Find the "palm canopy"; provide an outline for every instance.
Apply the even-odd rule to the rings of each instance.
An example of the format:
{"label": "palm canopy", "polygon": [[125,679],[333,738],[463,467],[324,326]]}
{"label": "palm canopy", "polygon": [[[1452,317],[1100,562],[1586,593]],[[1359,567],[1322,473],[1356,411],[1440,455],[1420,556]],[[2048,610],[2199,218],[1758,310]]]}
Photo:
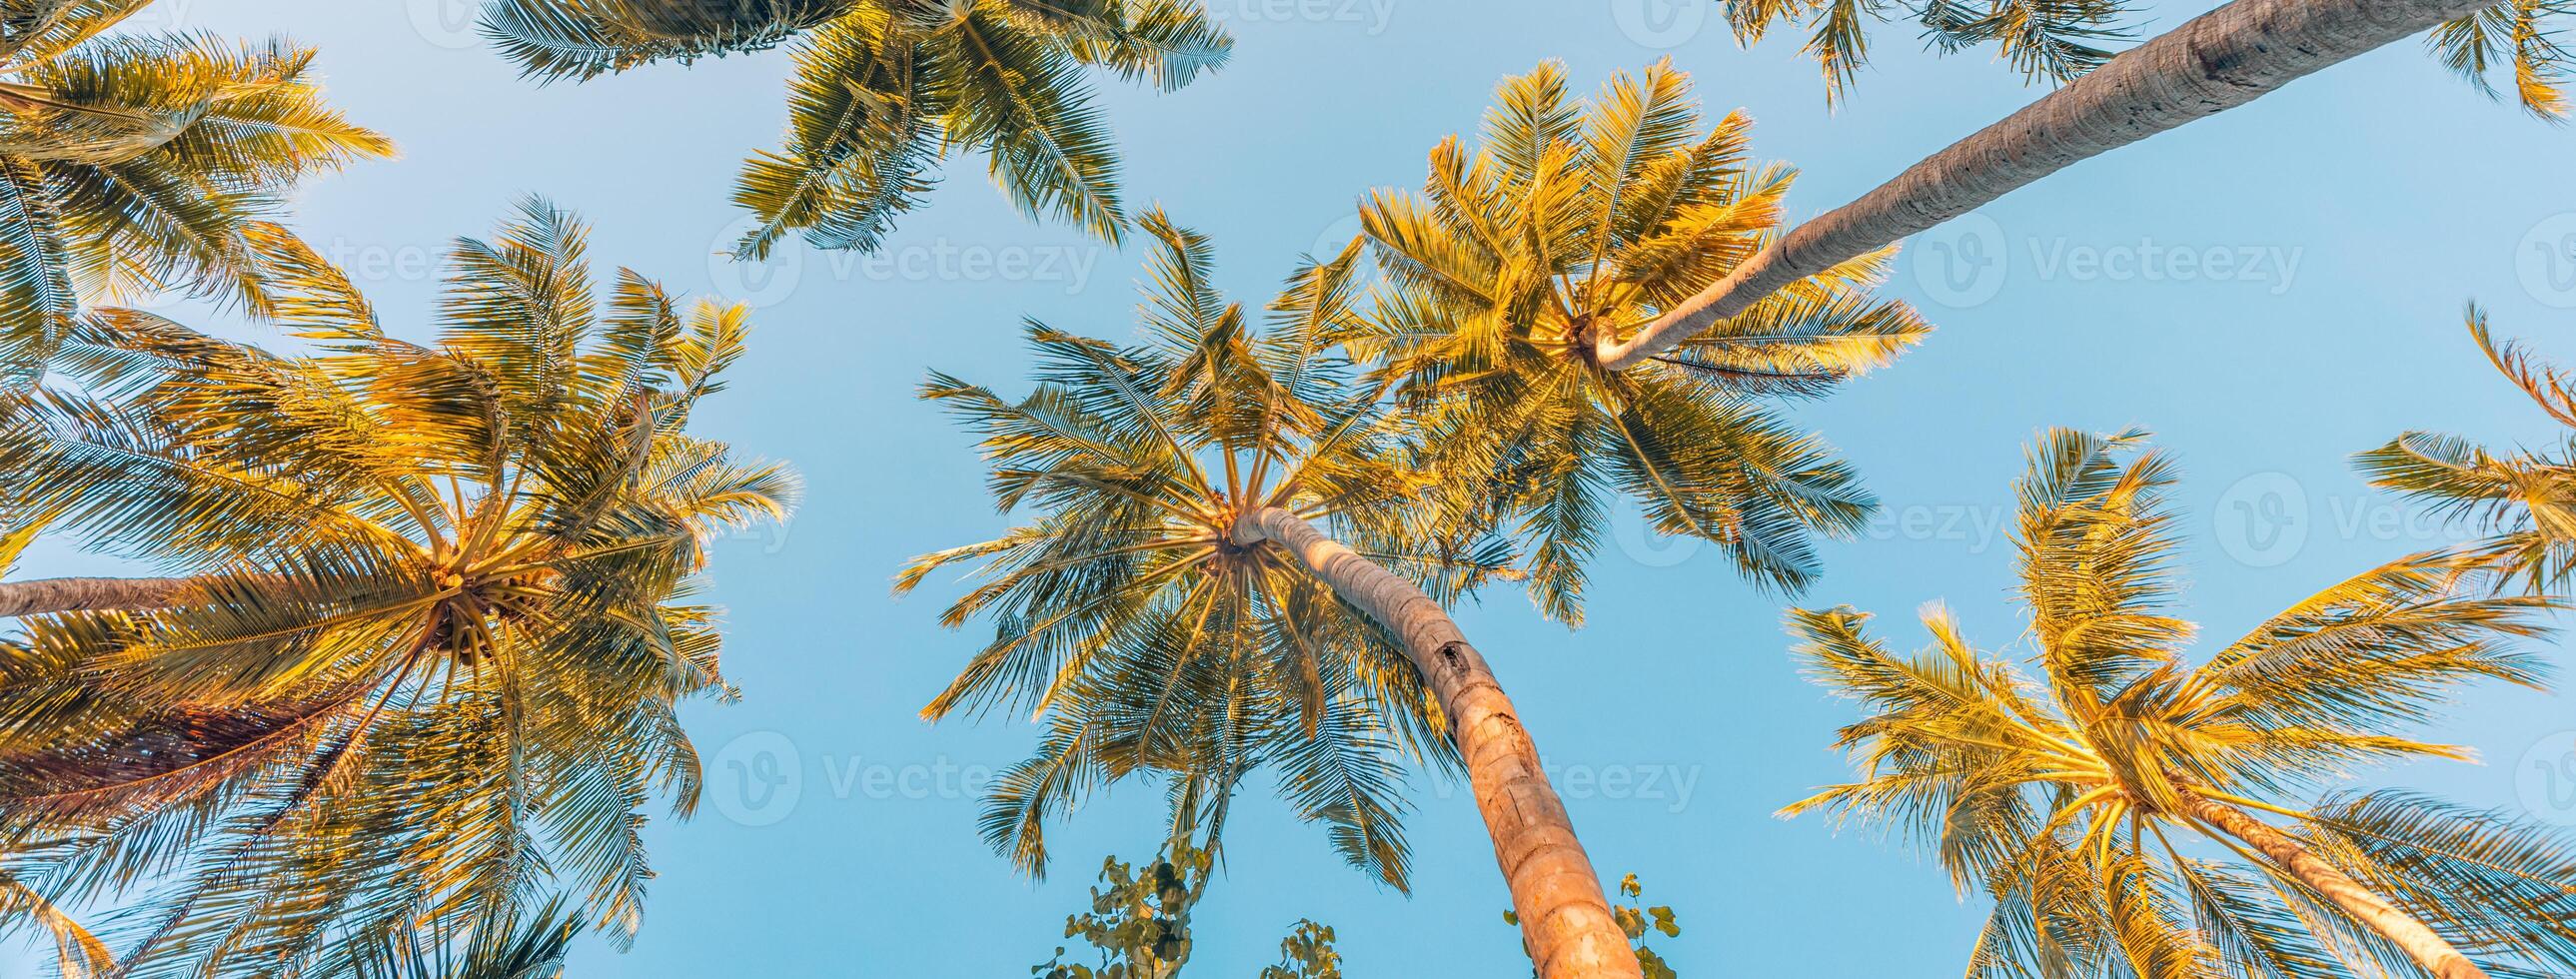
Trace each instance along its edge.
{"label": "palm canopy", "polygon": [[1000,706],[1034,711],[1047,726],[1039,752],[1000,779],[983,820],[987,839],[1031,872],[1043,867],[1043,821],[1106,783],[1145,772],[1221,787],[1266,767],[1303,817],[1330,823],[1333,843],[1352,863],[1399,887],[1407,877],[1399,767],[1409,757],[1451,762],[1441,712],[1398,642],[1274,543],[1235,544],[1237,518],[1268,506],[1331,522],[1374,559],[1410,570],[1430,593],[1447,600],[1503,569],[1509,555],[1488,541],[1424,542],[1403,507],[1424,485],[1402,462],[1336,343],[1357,329],[1354,247],[1292,275],[1261,330],[1209,286],[1211,252],[1205,240],[1150,213],[1140,223],[1154,237],[1153,283],[1139,313],[1148,341],[1127,347],[1031,325],[1037,386],[1017,401],[943,373],[923,387],[980,435],[998,505],[1031,518],[997,539],[919,557],[898,582],[907,591],[940,566],[976,561],[981,580],[945,613],[951,627],[984,616],[996,634],[924,713],[933,719]]}
{"label": "palm canopy", "polygon": [[249,228],[277,213],[299,180],[393,152],[385,137],[351,124],[324,102],[310,71],[313,51],[281,40],[245,45],[196,34],[101,35],[146,4],[143,0],[0,0],[0,372],[0,379],[24,384],[70,327],[84,292],[112,299],[152,288],[186,288],[207,297],[264,309],[265,298]]}
{"label": "palm canopy", "polygon": [[2404,792],[2313,794],[2357,765],[2467,756],[2466,751],[2406,734],[2471,680],[2532,683],[2540,667],[2513,646],[2540,631],[2544,599],[2464,594],[2456,555],[2418,555],[2369,571],[2301,601],[2193,666],[2184,660],[2194,626],[2174,616],[2172,465],[2130,433],[2108,438],[2061,430],[2040,439],[2018,492],[2019,595],[2031,610],[2032,668],[1974,649],[1945,610],[1924,613],[1933,645],[1911,656],[1889,652],[1854,610],[1793,611],[1789,627],[1820,683],[1866,704],[1867,717],[1840,732],[1863,780],[1826,789],[1785,812],[1825,809],[1901,832],[1933,848],[1960,888],[1982,887],[1996,904],[1971,960],[1970,976],[2241,976],[2421,975],[2396,948],[2304,876],[2266,857],[2285,840],[2380,893],[2501,975],[2563,975],[2576,959],[2576,840]]}
{"label": "palm canopy", "polygon": [[2404,493],[2495,529],[2485,548],[2501,581],[2519,581],[2535,593],[2560,592],[2576,573],[2576,382],[2525,348],[2492,335],[2485,313],[2473,304],[2465,317],[2473,340],[2499,371],[2553,420],[2569,428],[2566,442],[2556,449],[2519,449],[2509,454],[2497,455],[2460,436],[2410,431],[2356,459],[2374,485]]}
{"label": "palm canopy", "polygon": [[1450,489],[1449,507],[1470,525],[1513,520],[1532,546],[1533,594],[1552,617],[1579,622],[1584,572],[1614,494],[1634,499],[1659,531],[1717,541],[1750,579],[1787,590],[1803,587],[1818,573],[1811,535],[1856,532],[1875,502],[1821,440],[1799,432],[1771,406],[1781,398],[1822,396],[1853,375],[1890,362],[1930,329],[1909,306],[1869,295],[1889,253],[1883,250],[1801,281],[1651,362],[1627,371],[1605,371],[1593,356],[1600,337],[1619,337],[1726,274],[1772,237],[1792,171],[1747,163],[1749,121],[1736,113],[1703,131],[1684,74],[1660,62],[1638,76],[1619,73],[1589,105],[1569,100],[1562,67],[1550,62],[1504,83],[1473,157],[1453,137],[1435,148],[1422,194],[1381,191],[1364,203],[1360,218],[1391,287],[1360,347],[1415,415]]}
{"label": "palm canopy", "polygon": [[[2138,13],[2136,4],[2121,0],[1953,0],[1897,6],[1853,0],[1724,0],[1729,25],[1738,42],[1750,46],[1778,29],[1804,32],[1803,53],[1816,60],[1822,71],[1829,105],[1843,100],[1868,60],[1871,23],[1887,24],[1899,12],[1916,23],[1929,47],[1948,54],[1988,45],[2027,82],[2065,83],[2102,64],[2116,53],[2110,47],[2134,38],[2134,31],[2122,22]],[[2516,101],[2531,114],[2553,120],[2563,119],[2568,112],[2562,87],[2576,58],[2557,38],[2576,5],[2568,0],[2498,0],[2494,5],[2441,24],[2427,40],[2433,54],[2446,67],[2490,95],[2498,94],[2495,76],[2509,74]]]}
{"label": "palm canopy", "polygon": [[150,608],[29,616],[0,664],[0,834],[13,841],[0,865],[56,897],[151,892],[133,907],[137,975],[254,972],[293,962],[325,973],[387,932],[440,922],[499,927],[549,888],[570,892],[579,916],[621,935],[632,931],[648,869],[639,834],[646,797],[665,790],[683,815],[695,802],[698,762],[675,713],[682,698],[723,693],[713,609],[692,600],[712,533],[783,513],[795,493],[793,475],[685,433],[692,409],[742,350],[744,310],[704,303],[684,313],[654,283],[622,270],[604,309],[596,300],[579,222],[534,200],[491,241],[459,240],[434,345],[399,340],[341,274],[281,233],[264,234],[278,288],[277,319],[321,349],[292,357],[206,336],[147,313],[111,309],[88,316],[60,360],[86,391],[46,388],[18,399],[0,433],[0,465],[27,502],[93,547],[187,575],[185,589]]}
{"label": "palm canopy", "polygon": [[930,187],[940,157],[968,148],[985,154],[992,178],[1025,213],[1062,219],[1115,242],[1127,224],[1113,144],[1086,77],[1093,67],[1174,91],[1225,61],[1232,40],[1191,0],[754,0],[715,4],[686,0],[488,0],[483,17],[486,34],[529,75],[548,80],[587,79],[655,60],[763,48],[794,38],[786,145],[747,160],[733,198],[757,219],[737,244],[737,257],[758,259],[791,233],[818,247],[871,249]]}

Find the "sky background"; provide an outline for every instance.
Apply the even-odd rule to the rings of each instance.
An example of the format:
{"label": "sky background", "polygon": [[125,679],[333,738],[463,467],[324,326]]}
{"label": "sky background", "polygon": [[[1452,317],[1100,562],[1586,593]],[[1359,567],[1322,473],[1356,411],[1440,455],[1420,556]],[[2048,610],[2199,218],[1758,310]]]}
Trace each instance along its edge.
{"label": "sky background", "polygon": [[[1101,337],[1131,338],[1140,248],[1122,252],[1017,216],[968,157],[875,259],[790,248],[762,267],[720,261],[740,214],[725,201],[740,158],[779,139],[785,52],[656,66],[578,86],[531,87],[475,39],[468,0],[163,0],[136,24],[313,43],[334,102],[399,141],[405,155],[316,183],[301,201],[296,227],[367,286],[397,332],[424,337],[445,242],[486,232],[520,194],[542,193],[593,221],[592,255],[691,292],[761,303],[751,352],[697,416],[696,432],[798,466],[809,492],[792,525],[717,546],[714,597],[730,608],[726,666],[745,699],[688,711],[709,775],[709,803],[688,823],[658,817],[650,834],[657,870],[641,941],[626,955],[589,942],[571,960],[573,977],[1019,975],[1049,954],[1104,855],[1147,856],[1158,838],[1159,787],[1123,785],[1054,831],[1055,871],[1041,884],[1019,877],[976,838],[977,780],[1023,756],[1034,730],[1014,717],[930,726],[915,714],[986,635],[937,627],[953,578],[897,602],[887,586],[905,557],[999,532],[968,438],[911,393],[930,367],[1022,391],[1021,317]],[[2458,325],[2464,300],[2488,303],[2501,330],[2576,356],[2575,142],[2448,77],[2411,40],[2332,69],[2246,107],[2075,167],[1910,243],[1887,292],[1920,302],[1939,332],[1902,362],[1796,414],[1846,452],[1886,504],[1870,534],[1827,547],[1828,575],[1802,602],[1870,609],[1897,646],[1920,644],[1915,607],[1947,599],[1981,647],[2015,645],[2024,629],[2001,525],[2025,444],[2043,426],[2149,427],[2185,468],[2187,613],[2224,638],[2336,579],[2461,533],[2361,484],[2347,457],[2413,427],[2460,432],[2499,446],[2563,438],[2487,368]],[[1595,569],[1590,625],[1576,633],[1542,622],[1519,593],[1496,591],[1460,616],[1515,698],[1604,877],[1639,872],[1651,902],[1677,908],[1686,933],[1654,944],[1685,975],[1937,976],[1961,964],[1983,912],[1904,845],[1773,810],[1849,772],[1828,743],[1856,711],[1802,679],[1786,655],[1778,602],[1740,585],[1714,550],[1651,537],[1625,512]],[[1347,241],[1364,191],[1417,184],[1437,139],[1473,130],[1498,79],[1558,57],[1580,91],[1667,55],[1693,75],[1709,115],[1748,108],[1758,155],[1800,165],[1792,217],[1819,214],[2037,96],[1983,51],[1936,61],[1891,25],[1852,102],[1833,114],[1791,38],[1740,50],[1706,0],[1210,0],[1238,39],[1230,65],[1167,96],[1101,79],[1134,209],[1156,201],[1216,241],[1222,283],[1245,304],[1263,303],[1300,253]],[[1301,915],[1334,925],[1351,975],[1519,975],[1526,969],[1485,835],[1461,784],[1414,780],[1415,893],[1375,887],[1259,786],[1234,806],[1226,867],[1196,917],[1200,974],[1250,976]],[[2443,732],[2487,759],[2366,775],[2576,825],[2576,781],[2549,774],[2576,746],[2576,697],[2490,689],[2463,700]],[[56,543],[37,549],[16,573],[30,577],[119,570]],[[2210,5],[2160,1],[2142,27],[2160,32]],[[31,945],[0,945],[0,976],[36,975]]]}

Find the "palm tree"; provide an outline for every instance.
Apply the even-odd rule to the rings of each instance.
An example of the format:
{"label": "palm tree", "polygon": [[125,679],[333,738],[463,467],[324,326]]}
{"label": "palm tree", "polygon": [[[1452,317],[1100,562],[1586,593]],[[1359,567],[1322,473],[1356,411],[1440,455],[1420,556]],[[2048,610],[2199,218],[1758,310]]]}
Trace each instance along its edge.
{"label": "palm tree", "polygon": [[429,924],[511,919],[538,885],[559,882],[585,920],[623,936],[634,928],[647,869],[637,809],[658,789],[685,815],[695,799],[698,762],[675,713],[684,697],[731,693],[718,672],[714,609],[691,601],[712,533],[784,513],[794,478],[685,433],[692,408],[743,350],[744,310],[703,304],[684,314],[653,282],[623,271],[604,309],[595,301],[580,222],[533,200],[491,241],[459,240],[434,345],[396,338],[341,274],[281,233],[262,233],[280,322],[321,348],[313,357],[280,356],[129,310],[88,315],[59,360],[81,391],[45,388],[16,400],[0,433],[0,467],[20,497],[88,544],[174,573],[145,599],[67,607],[12,598],[22,632],[0,658],[0,834],[22,879],[61,896],[152,892],[127,963],[155,976],[197,966],[218,974],[298,963],[328,975],[377,937]]}
{"label": "palm tree", "polygon": [[1718,541],[1748,578],[1787,590],[1802,588],[1818,574],[1811,535],[1855,532],[1876,504],[1822,441],[1799,432],[1765,402],[1823,395],[1851,376],[1888,363],[1930,329],[1908,305],[1869,296],[1888,253],[1867,254],[1804,279],[1634,371],[1608,372],[1592,357],[1599,338],[1618,335],[1722,277],[1765,243],[1776,228],[1792,170],[1747,162],[1749,120],[1736,113],[1703,130],[1684,74],[1660,62],[1639,75],[1617,74],[1591,104],[1568,99],[1562,66],[1545,62],[1530,74],[1505,80],[1473,157],[1453,137],[1434,148],[1422,194],[1381,191],[1362,204],[1362,227],[1394,288],[1363,343],[1434,451],[1454,517],[1477,527],[1512,522],[1533,541],[1533,594],[1551,617],[1579,623],[1584,571],[1614,493],[1634,499],[1660,531]]}
{"label": "palm tree", "polygon": [[[2561,593],[2576,574],[2576,460],[2576,435],[2560,451],[2521,449],[2499,457],[2459,436],[2410,431],[2355,460],[2374,486],[2397,491],[2476,520],[2495,531],[2483,547],[2500,582],[2519,581],[2534,594]],[[2492,364],[2554,420],[2576,431],[2576,382],[2519,345],[2493,337],[2485,313],[2473,303],[2465,316],[2471,337]]]}
{"label": "palm tree", "polygon": [[143,0],[0,0],[0,381],[24,385],[73,323],[83,292],[112,298],[154,288],[187,288],[201,295],[263,309],[265,298],[248,232],[253,223],[278,213],[285,197],[304,178],[394,151],[386,138],[351,124],[324,102],[310,72],[313,50],[281,40],[241,45],[194,34],[101,35],[148,3]]}
{"label": "palm tree", "polygon": [[[1986,0],[1913,5],[1905,8],[1931,46],[1946,54],[1995,43],[2000,57],[2028,81],[2069,82],[2113,56],[2102,45],[2126,40],[2131,33],[2117,22],[2136,8],[2118,0]],[[2497,0],[2442,23],[2429,42],[2443,64],[2490,96],[2497,94],[2490,76],[2509,70],[2518,103],[2532,115],[2555,121],[2567,112],[2562,88],[2576,56],[2556,39],[2561,17],[2576,12],[2569,0]],[[1794,24],[1807,33],[1804,49],[1822,68],[1829,105],[1840,102],[1868,58],[1868,23],[1890,21],[1891,7],[1850,0],[1724,0],[1729,24],[1739,42],[1750,47],[1775,28]]]}
{"label": "palm tree", "polygon": [[1093,101],[1085,69],[1100,68],[1171,92],[1224,62],[1232,41],[1192,0],[1110,0],[1069,4],[1019,0],[487,0],[484,31],[526,74],[545,80],[585,80],[653,61],[764,48],[795,39],[786,146],[754,155],[744,166],[733,199],[757,218],[737,244],[736,257],[758,259],[792,232],[817,247],[872,249],[930,185],[939,159],[954,150],[975,149],[987,156],[992,178],[1026,213],[1065,220],[1115,242],[1126,224],[1112,139]]}
{"label": "palm tree", "polygon": [[2061,89],[1911,166],[1886,184],[1771,241],[1719,281],[1661,310],[1659,317],[1632,331],[1607,331],[1596,337],[1599,364],[1610,370],[1633,370],[1786,287],[1882,249],[2082,160],[2251,101],[2308,74],[2492,4],[2492,0],[2236,0],[2117,56]]}
{"label": "palm tree", "polygon": [[1301,815],[1327,824],[1347,860],[1399,888],[1407,877],[1397,789],[1405,757],[1464,765],[1539,971],[1544,977],[1637,975],[1637,967],[1532,744],[1490,670],[1432,596],[1452,599],[1505,569],[1509,551],[1473,535],[1436,536],[1414,503],[1427,485],[1392,445],[1371,391],[1356,386],[1336,345],[1361,327],[1352,308],[1357,245],[1291,276],[1263,331],[1210,288],[1207,242],[1150,213],[1140,223],[1155,238],[1154,285],[1141,312],[1148,343],[1124,347],[1032,326],[1039,385],[1016,402],[947,375],[933,375],[923,393],[952,407],[981,437],[998,506],[1033,517],[997,539],[920,557],[897,584],[908,590],[939,566],[977,561],[983,580],[946,612],[951,627],[981,615],[996,623],[996,636],[923,713],[933,719],[1000,706],[1035,712],[1048,726],[1038,755],[1001,777],[984,823],[987,838],[1029,870],[1044,859],[1041,822],[1088,791],[1141,771],[1222,785],[1267,764]]}
{"label": "palm tree", "polygon": [[1946,611],[1925,612],[1932,647],[1909,657],[1888,652],[1851,608],[1791,613],[1801,656],[1825,685],[1867,704],[1868,716],[1840,732],[1863,780],[1830,788],[1783,811],[1831,810],[1913,835],[1937,853],[1959,887],[1981,886],[1996,903],[1969,966],[1970,976],[2165,976],[2488,975],[2564,975],[2576,964],[2576,839],[2403,791],[2316,793],[2357,765],[2424,758],[2467,759],[2468,749],[2416,740],[2403,729],[2430,718],[2462,684],[2485,678],[2531,685],[2540,666],[2513,645],[2539,632],[2551,599],[2464,594],[2459,584],[2474,564],[2444,553],[2412,556],[2337,584],[2273,617],[2195,666],[2183,658],[2195,627],[2172,615],[2175,512],[2165,503],[2174,468],[2131,433],[2106,438],[2059,429],[2041,438],[2018,490],[2019,595],[2031,607],[2036,678],[2010,660],[1973,650]]}

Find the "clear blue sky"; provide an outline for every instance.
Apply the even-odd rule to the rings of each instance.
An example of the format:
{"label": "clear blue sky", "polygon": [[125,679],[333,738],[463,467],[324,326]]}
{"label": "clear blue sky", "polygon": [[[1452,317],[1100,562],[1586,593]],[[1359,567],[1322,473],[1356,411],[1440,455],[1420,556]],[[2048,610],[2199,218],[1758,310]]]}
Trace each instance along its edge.
{"label": "clear blue sky", "polygon": [[[914,715],[982,636],[937,628],[948,585],[898,603],[887,583],[904,557],[996,532],[967,439],[910,394],[931,366],[1009,387],[1024,373],[1016,322],[1026,314],[1093,335],[1128,336],[1138,258],[1017,217],[968,159],[875,261],[798,251],[750,273],[714,261],[738,214],[724,200],[743,152],[773,144],[782,123],[783,52],[656,67],[576,87],[530,88],[471,38],[468,0],[163,0],[145,19],[233,36],[285,31],[316,45],[335,100],[400,141],[406,156],[319,183],[301,205],[300,229],[358,273],[393,319],[422,334],[444,241],[485,230],[517,194],[543,192],[595,221],[594,254],[687,289],[764,300],[751,354],[700,416],[702,432],[799,465],[811,491],[790,529],[716,550],[716,596],[731,608],[727,662],[745,700],[689,713],[711,773],[709,804],[694,822],[655,822],[656,880],[642,939],[630,955],[586,945],[571,963],[575,977],[1020,975],[1054,945],[1102,853],[1147,853],[1161,796],[1141,783],[1081,811],[1056,836],[1057,872],[1041,885],[1016,876],[977,840],[964,777],[1020,758],[1033,732],[1013,719],[930,727]],[[1909,646],[1915,606],[1943,597],[1984,646],[2014,643],[2022,628],[1998,523],[2027,438],[2041,426],[2151,427],[2186,466],[2191,612],[2219,637],[2364,566],[2440,542],[2445,531],[2353,478],[2345,459],[2411,426],[2459,431],[2499,444],[2560,438],[2485,368],[2457,325],[2464,299],[2489,302],[2502,328],[2576,355],[2576,291],[2557,290],[2533,247],[2576,231],[2575,142],[2448,79],[2409,41],[2299,83],[2254,105],[2079,166],[1916,242],[1889,288],[1924,303],[1940,332],[1898,366],[1799,413],[1857,462],[1890,510],[1875,534],[1829,548],[1830,573],[1806,601],[1871,608]],[[1575,634],[1540,622],[1520,595],[1497,592],[1463,618],[1519,702],[1604,874],[1636,870],[1688,930],[1662,947],[1685,975],[1917,976],[1956,969],[1983,913],[1906,849],[1772,810],[1847,771],[1826,744],[1854,712],[1802,680],[1785,655],[1778,605],[1738,585],[1717,555],[1646,537],[1629,515],[1599,567],[1590,627]],[[1257,304],[1301,252],[1348,237],[1353,200],[1371,187],[1416,184],[1435,140],[1473,127],[1497,79],[1555,57],[1585,89],[1667,53],[1694,74],[1709,109],[1749,108],[1759,154],[1805,168],[1790,209],[1812,216],[2036,96],[1979,53],[1935,62],[1894,27],[1850,106],[1828,115],[1813,70],[1783,41],[1739,51],[1707,3],[1655,0],[1212,0],[1239,38],[1232,64],[1176,96],[1105,85],[1135,202],[1159,201],[1216,240],[1225,284]],[[1258,793],[1236,806],[1228,868],[1199,916],[1202,973],[1248,976],[1300,915],[1334,924],[1353,975],[1517,975],[1526,970],[1482,829],[1461,788],[1416,780],[1416,894],[1395,896],[1338,864],[1322,835]],[[2464,702],[2449,730],[2489,759],[2397,774],[2457,798],[2576,821],[2530,775],[2527,751],[2576,745],[2576,698],[2490,691]],[[783,742],[802,785],[794,806],[757,807],[733,766]],[[58,547],[32,555],[21,576],[111,568]],[[2206,5],[2160,1],[2158,31]],[[22,948],[0,952],[0,975],[35,971]]]}

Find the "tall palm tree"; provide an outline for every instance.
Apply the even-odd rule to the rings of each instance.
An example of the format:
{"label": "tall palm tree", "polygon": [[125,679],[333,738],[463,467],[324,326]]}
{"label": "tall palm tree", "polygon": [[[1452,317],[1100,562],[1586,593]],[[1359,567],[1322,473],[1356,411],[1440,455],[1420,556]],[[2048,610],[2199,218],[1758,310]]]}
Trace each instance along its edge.
{"label": "tall palm tree", "polygon": [[759,259],[790,233],[822,248],[872,249],[930,185],[940,157],[968,148],[985,154],[993,180],[1028,214],[1059,218],[1115,242],[1127,223],[1112,140],[1090,92],[1087,69],[1098,68],[1174,91],[1224,62],[1232,40],[1191,0],[733,0],[487,0],[484,32],[529,75],[546,80],[585,80],[649,62],[764,48],[794,39],[795,73],[788,90],[790,120],[784,148],[759,152],[745,163],[733,199],[758,219],[737,244],[737,257]]}
{"label": "tall palm tree", "polygon": [[1504,81],[1473,156],[1453,137],[1435,147],[1421,194],[1381,191],[1362,204],[1362,227],[1393,287],[1362,347],[1416,419],[1442,473],[1452,514],[1477,527],[1507,522],[1534,541],[1532,593],[1551,617],[1579,622],[1584,572],[1614,494],[1636,500],[1660,531],[1718,541],[1749,578],[1788,590],[1803,587],[1818,573],[1811,536],[1855,532],[1875,505],[1848,467],[1769,406],[1778,399],[1823,396],[1849,377],[1891,361],[1930,329],[1907,304],[1870,297],[1887,253],[1867,254],[1804,279],[1636,370],[1609,372],[1593,357],[1599,338],[1619,335],[1730,272],[1774,234],[1793,171],[1747,162],[1749,120],[1737,113],[1703,130],[1685,74],[1659,62],[1639,76],[1618,73],[1590,104],[1568,98],[1562,66],[1545,62],[1531,73]]}
{"label": "tall palm tree", "polygon": [[1336,345],[1361,327],[1352,308],[1357,244],[1292,276],[1261,331],[1211,289],[1208,244],[1151,213],[1140,224],[1155,237],[1154,285],[1141,312],[1148,343],[1125,347],[1032,326],[1039,385],[1016,402],[947,375],[933,375],[924,395],[951,405],[982,438],[999,507],[1033,516],[1000,538],[922,557],[898,581],[907,590],[942,565],[979,561],[983,580],[947,611],[948,625],[989,617],[997,635],[923,713],[932,718],[1002,706],[1035,712],[1048,726],[1038,755],[1001,778],[985,820],[986,837],[1029,868],[1045,857],[1037,829],[1088,790],[1141,771],[1226,781],[1266,764],[1302,815],[1328,823],[1344,857],[1394,886],[1407,877],[1397,788],[1406,756],[1464,765],[1541,976],[1637,975],[1637,967],[1530,739],[1488,667],[1432,596],[1450,600],[1506,568],[1509,552],[1473,535],[1439,536],[1414,503],[1427,486],[1392,444],[1370,390],[1353,384]]}
{"label": "tall palm tree", "polygon": [[2568,442],[2555,451],[2525,448],[2499,456],[2460,436],[2410,431],[2356,459],[2374,486],[2397,491],[2478,521],[2495,532],[2483,546],[2501,582],[2519,582],[2533,593],[2562,593],[2576,574],[2576,382],[2526,349],[2493,336],[2484,311],[2472,304],[2465,317],[2472,339],[2502,374],[2536,403],[2547,416],[2570,429]]}
{"label": "tall palm tree", "polygon": [[[1901,10],[1915,21],[1927,43],[1946,54],[1994,43],[2002,59],[2029,81],[2069,82],[2113,56],[2104,46],[2131,36],[2120,20],[2137,8],[2120,0],[1979,0],[1908,5]],[[2493,0],[2484,6],[2441,23],[2428,42],[2441,63],[2488,94],[2497,95],[2491,76],[2510,72],[2517,102],[2532,115],[2555,121],[2567,115],[2563,86],[2576,57],[2556,37],[2576,5],[2565,0]],[[1803,49],[1822,68],[1829,105],[1845,98],[1859,70],[1867,64],[1870,23],[1886,23],[1899,8],[1853,0],[1724,0],[1728,22],[1739,42],[1750,47],[1776,28],[1795,25],[1808,36]]]}
{"label": "tall palm tree", "polygon": [[348,122],[325,102],[310,72],[313,50],[281,40],[242,45],[196,34],[102,34],[147,4],[146,0],[0,0],[0,380],[24,384],[70,327],[84,292],[113,299],[146,288],[179,288],[258,309],[266,304],[248,231],[253,223],[274,215],[301,179],[394,151],[386,138]]}
{"label": "tall palm tree", "polygon": [[2019,594],[2032,610],[2033,677],[2013,661],[1974,650],[1945,611],[1924,614],[1934,644],[1911,657],[1888,652],[1851,608],[1791,613],[1800,654],[1824,684],[1865,703],[1869,716],[1840,732],[1863,780],[1826,789],[1784,811],[1828,810],[1909,834],[1935,850],[1959,887],[1982,886],[1996,904],[1970,961],[1970,976],[2430,976],[2565,975],[2576,963],[2576,838],[2402,791],[2317,793],[2359,764],[2468,757],[2468,749],[2416,740],[2405,729],[2431,718],[2464,683],[2488,678],[2531,685],[2540,667],[2513,646],[2538,632],[2552,600],[2464,593],[2459,555],[2422,554],[2371,570],[2299,602],[2194,666],[2184,656],[2195,627],[2174,616],[2172,466],[2132,432],[2107,438],[2059,429],[2041,438],[2018,490]]}
{"label": "tall palm tree", "polygon": [[2493,0],[2235,0],[2126,52],[2027,107],[1931,155],[1858,199],[1799,226],[1694,295],[1669,305],[1649,324],[1597,336],[1598,361],[1609,370],[1633,370],[1792,284],[1885,248],[2082,160],[2251,101],[2303,76],[2484,7]]}
{"label": "tall palm tree", "polygon": [[174,573],[146,597],[65,606],[12,600],[23,617],[0,662],[0,831],[17,871],[52,895],[147,895],[127,964],[143,975],[256,972],[296,963],[330,975],[373,938],[425,924],[507,919],[550,881],[579,899],[574,912],[619,936],[632,931],[648,872],[637,809],[658,789],[685,815],[696,797],[697,761],[675,712],[684,697],[724,694],[712,608],[691,601],[711,534],[784,513],[794,478],[685,433],[692,409],[742,351],[744,310],[703,304],[685,314],[652,282],[622,271],[604,308],[596,302],[579,221],[533,200],[490,241],[459,240],[434,345],[400,340],[340,273],[282,234],[265,234],[281,322],[322,349],[291,357],[209,337],[147,313],[110,309],[88,316],[59,359],[81,390],[45,389],[17,399],[0,431],[0,468],[16,493],[85,543]]}

